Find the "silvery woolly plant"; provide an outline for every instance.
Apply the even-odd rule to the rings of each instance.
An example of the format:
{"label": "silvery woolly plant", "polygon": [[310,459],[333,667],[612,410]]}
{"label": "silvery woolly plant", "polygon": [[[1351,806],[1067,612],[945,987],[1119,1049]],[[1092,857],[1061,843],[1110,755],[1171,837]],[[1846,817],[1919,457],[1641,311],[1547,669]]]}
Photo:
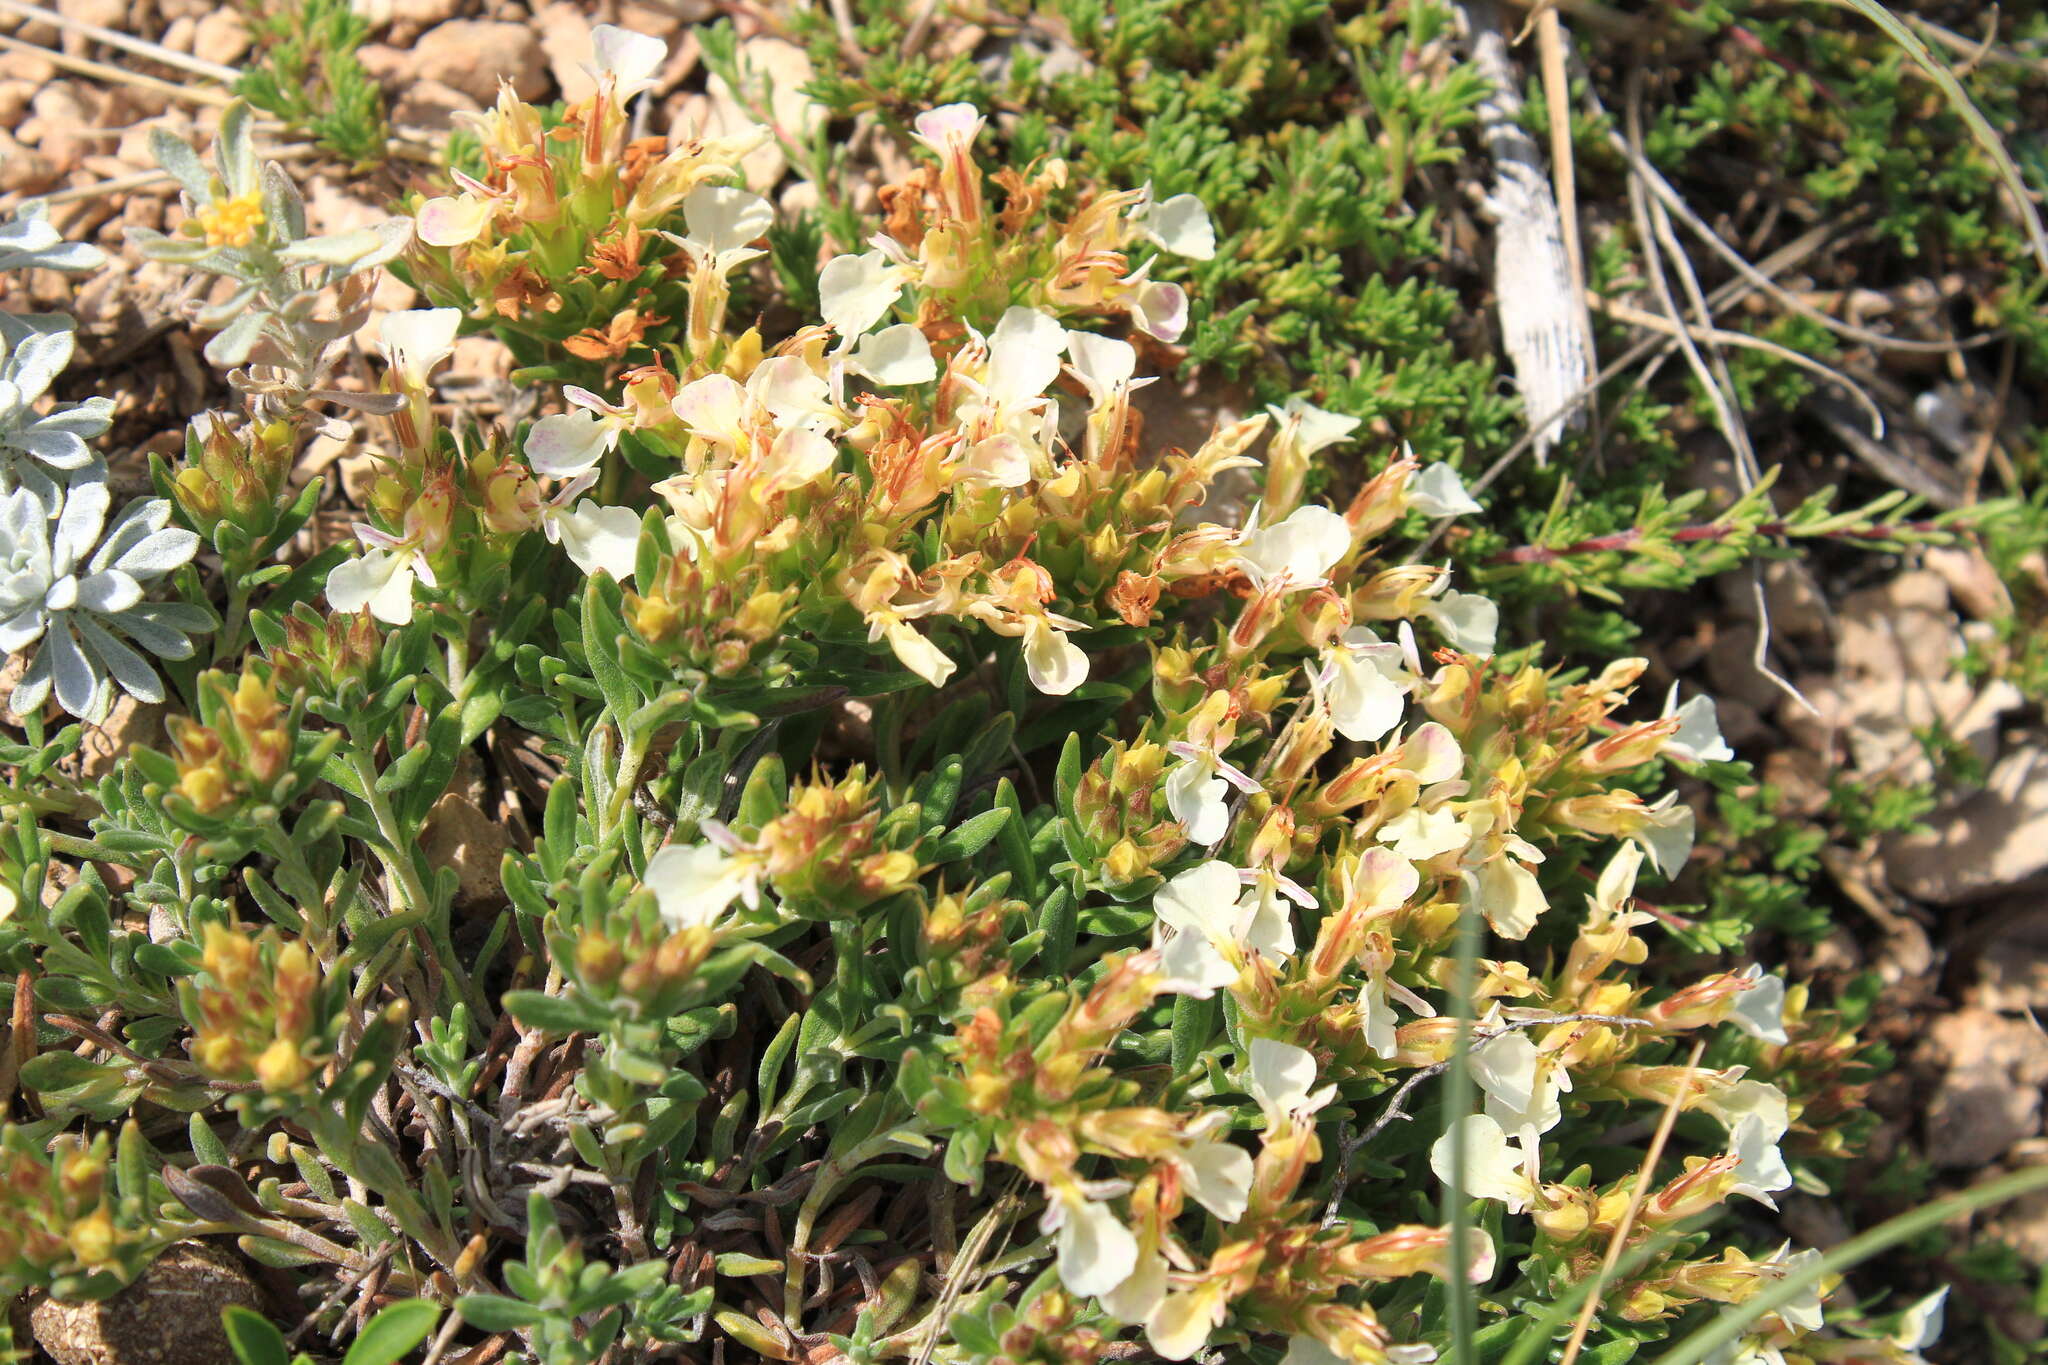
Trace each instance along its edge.
{"label": "silvery woolly plant", "polygon": [[[172,507],[160,497],[131,502],[108,529],[111,497],[104,463],[87,443],[110,425],[113,404],[100,396],[75,404],[48,404],[44,395],[75,353],[75,322],[62,315],[0,316],[5,360],[0,372],[0,622],[0,650],[26,660],[8,702],[17,716],[40,710],[52,695],[70,715],[97,721],[109,713],[117,688],[149,703],[164,700],[163,684],[148,656],[184,660],[195,652],[190,636],[212,628],[210,609],[181,602],[146,602],[146,590],[192,560],[198,537],[168,527]],[[0,230],[0,267],[86,271],[105,263],[97,247],[63,241],[39,204],[29,204]]]}

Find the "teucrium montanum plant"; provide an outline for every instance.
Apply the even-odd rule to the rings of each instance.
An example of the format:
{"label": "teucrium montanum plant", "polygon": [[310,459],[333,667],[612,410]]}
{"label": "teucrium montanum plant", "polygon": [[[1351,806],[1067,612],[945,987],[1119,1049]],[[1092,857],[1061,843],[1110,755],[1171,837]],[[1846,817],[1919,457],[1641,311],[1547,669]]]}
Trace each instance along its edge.
{"label": "teucrium montanum plant", "polygon": [[[346,398],[320,380],[402,228],[308,244],[282,172],[258,170],[239,114],[224,120],[215,172],[166,143],[197,225],[148,250],[243,282],[250,323],[219,318],[245,411],[196,418],[182,465],[155,471],[179,518],[219,554],[228,628],[161,752],[139,747],[85,795],[40,779],[56,756],[20,746],[26,795],[0,837],[0,961],[35,965],[37,1000],[88,1030],[21,1071],[43,1117],[6,1137],[38,1237],[0,1244],[0,1285],[105,1293],[178,1236],[223,1235],[293,1276],[332,1326],[361,1281],[454,1305],[458,1330],[546,1364],[728,1355],[1095,1361],[1118,1339],[1168,1357],[1413,1364],[1451,1346],[1444,1279],[1462,1265],[1489,1331],[1516,1334],[1596,1272],[1640,1175],[1640,1133],[1670,1104],[1683,1112],[1601,1307],[1601,1344],[1653,1339],[1796,1274],[1795,1253],[1709,1232],[1728,1204],[1824,1181],[1861,1093],[1856,1042],[1796,984],[1752,969],[1676,970],[1635,883],[1685,864],[1693,826],[1663,774],[1726,758],[1707,700],[1636,701],[1641,659],[1571,676],[1513,652],[1490,602],[1417,554],[1419,528],[1475,510],[1454,472],[1395,453],[1339,507],[1306,498],[1298,471],[1358,442],[1344,418],[1299,402],[1164,449],[1131,401],[1186,318],[1186,295],[1151,278],[1160,254],[1215,250],[1198,202],[1068,183],[1058,165],[983,171],[976,110],[943,106],[915,120],[925,155],[862,247],[807,263],[819,315],[757,324],[776,212],[738,184],[738,157],[766,134],[632,143],[627,109],[666,57],[655,41],[599,27],[595,90],[552,127],[508,92],[479,123],[484,169],[420,200],[406,269],[434,305],[382,322],[383,392]],[[286,547],[314,504],[286,479],[315,403],[377,415],[378,469],[347,545],[293,562]],[[558,409],[510,433],[448,420],[432,378],[463,327],[504,330],[564,380]],[[123,1130],[119,1198],[50,1187],[55,1133],[112,1125],[143,1100],[190,1123]],[[499,887],[476,888],[435,835],[500,773]],[[1754,1322],[1739,1360],[1839,1346],[1817,1294]],[[1207,510],[1225,473],[1282,474],[1240,518]],[[1475,1112],[1448,1111],[1463,1014]],[[61,897],[44,885],[52,857],[91,861]],[[1461,1170],[1468,1211],[1440,1216],[1440,1186]],[[1460,926],[1488,935],[1461,965]]]}

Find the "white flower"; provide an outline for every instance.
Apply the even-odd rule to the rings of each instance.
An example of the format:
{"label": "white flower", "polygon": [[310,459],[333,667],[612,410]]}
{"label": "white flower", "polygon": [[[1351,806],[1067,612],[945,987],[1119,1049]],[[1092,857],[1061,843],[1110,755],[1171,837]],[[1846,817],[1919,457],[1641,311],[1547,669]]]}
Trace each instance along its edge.
{"label": "white flower", "polygon": [[587,575],[602,570],[623,582],[634,575],[641,520],[639,514],[627,507],[601,506],[585,498],[570,511],[565,501],[546,504],[542,509],[543,529],[550,542],[562,544],[572,561]]}
{"label": "white flower", "polygon": [[462,315],[455,307],[396,312],[385,317],[380,330],[378,345],[400,386],[410,392],[425,391],[432,370],[452,354]]}
{"label": "white flower", "polygon": [[671,411],[692,434],[736,453],[745,441],[749,402],[746,389],[729,376],[714,372],[682,386],[671,401]]}
{"label": "white flower", "polygon": [[1370,917],[1404,906],[1419,888],[1419,875],[1410,861],[1387,849],[1369,848],[1360,855],[1350,875],[1346,891],[1345,907],[1362,911]]}
{"label": "white flower", "polygon": [[[1793,1301],[1778,1308],[1775,1313],[1789,1326],[1806,1333],[1819,1331],[1825,1324],[1817,1276],[1807,1282],[1807,1286]],[[1782,1276],[1789,1277],[1799,1274],[1812,1263],[1821,1259],[1823,1253],[1809,1248],[1786,1256],[1782,1247],[1774,1260]]]}
{"label": "white flower", "polygon": [[1789,1130],[1789,1101],[1783,1092],[1772,1083],[1746,1079],[1710,1084],[1703,1088],[1701,1107],[1723,1124],[1732,1136],[1738,1124],[1753,1114],[1762,1121],[1764,1131],[1774,1143]]}
{"label": "white flower", "polygon": [[960,463],[961,475],[964,481],[1004,488],[1018,488],[1030,483],[1032,475],[1031,449],[1015,436],[1006,433],[989,437],[977,442],[967,450]]}
{"label": "white flower", "polygon": [[622,106],[639,94],[654,87],[657,75],[668,56],[667,45],[660,39],[607,24],[593,26],[590,33],[595,62],[582,64],[584,71],[599,82],[610,80],[617,103]]}
{"label": "white flower", "polygon": [[926,383],[936,378],[938,372],[928,339],[915,324],[904,323],[891,326],[861,339],[851,358],[852,366],[879,384],[893,387]]}
{"label": "white flower", "polygon": [[1455,1153],[1463,1146],[1463,1192],[1469,1197],[1492,1199],[1505,1203],[1508,1213],[1524,1213],[1536,1200],[1539,1186],[1533,1174],[1538,1162],[1534,1145],[1513,1145],[1499,1122],[1485,1114],[1470,1114],[1448,1129],[1431,1147],[1431,1169],[1446,1186],[1454,1185]]}
{"label": "white flower", "polygon": [[1070,366],[1088,394],[1094,406],[1101,407],[1123,393],[1153,382],[1152,378],[1134,381],[1137,351],[1127,342],[1083,331],[1069,330],[1066,334],[1066,346]]}
{"label": "white flower", "polygon": [[1462,849],[1470,842],[1470,832],[1447,805],[1426,806],[1418,804],[1380,826],[1376,836],[1401,858],[1415,862],[1425,862],[1442,854]]}
{"label": "white flower", "polygon": [[1264,529],[1248,528],[1237,540],[1237,564],[1258,587],[1275,584],[1285,589],[1299,590],[1322,585],[1333,567],[1351,552],[1353,532],[1343,517],[1329,509],[1314,505],[1298,508],[1281,522]]}
{"label": "white flower", "polygon": [[1188,296],[1180,286],[1160,281],[1143,280],[1126,303],[1132,319],[1138,329],[1169,345],[1176,342],[1185,331],[1189,318]]}
{"label": "white flower", "polygon": [[972,144],[987,121],[972,104],[962,102],[925,110],[913,119],[913,137],[943,159],[961,153]]}
{"label": "white flower", "polygon": [[1216,246],[1215,230],[1205,207],[1194,194],[1180,194],[1154,202],[1147,184],[1140,200],[1130,213],[1130,221],[1139,234],[1169,252],[1189,259],[1206,261],[1214,258]]}
{"label": "white flower", "polygon": [[1029,679],[1038,691],[1047,695],[1062,696],[1071,693],[1087,678],[1090,663],[1084,652],[1041,614],[1025,620],[1023,635],[1023,654]]}
{"label": "white flower", "polygon": [[1106,1203],[1087,1197],[1087,1187],[1076,1184],[1058,1192],[1048,1204],[1041,1226],[1056,1233],[1057,1265],[1062,1282],[1070,1292],[1086,1297],[1109,1293],[1129,1277],[1137,1264],[1138,1246],[1136,1238]]}
{"label": "white flower", "polygon": [[1485,1114],[1509,1130],[1547,1132],[1561,1120],[1560,1092],[1572,1089],[1569,1071],[1542,1054],[1522,1030],[1512,1030],[1487,1039],[1470,1050],[1470,1063],[1475,1082],[1485,1094]]}
{"label": "white flower", "polygon": [[353,613],[367,606],[374,618],[392,625],[410,624],[413,612],[413,587],[416,578],[431,587],[437,582],[424,553],[366,525],[358,524],[353,528],[359,540],[368,547],[363,555],[338,565],[327,577],[326,594],[331,606],[338,612]]}
{"label": "white flower", "polygon": [[724,827],[708,821],[702,828],[710,842],[686,845],[668,844],[650,857],[643,884],[655,894],[659,916],[672,932],[713,925],[735,899],[744,899],[750,908],[759,905],[762,873],[757,859],[735,855],[736,842]]}
{"label": "white flower", "polygon": [[987,389],[990,400],[999,406],[1016,405],[1038,397],[1060,376],[1060,358],[1068,346],[1068,334],[1051,315],[1036,309],[1015,306],[1007,308],[988,338],[988,370]]}
{"label": "white flower", "polygon": [[1246,1089],[1264,1113],[1269,1130],[1308,1116],[1325,1107],[1336,1095],[1335,1085],[1312,1091],[1317,1076],[1313,1055],[1298,1046],[1266,1038],[1256,1038],[1250,1041]]}
{"label": "white flower", "polygon": [[1168,1264],[1155,1248],[1141,1249],[1134,1271],[1114,1288],[1098,1296],[1104,1310],[1122,1324],[1144,1323],[1166,1298],[1168,1286]]}
{"label": "white flower", "polygon": [[1205,1346],[1214,1330],[1222,1321],[1228,1309],[1229,1297],[1225,1284],[1210,1279],[1181,1294],[1169,1294],[1146,1320],[1146,1337],[1155,1354],[1166,1360],[1180,1361],[1192,1358]]}
{"label": "white flower", "polygon": [[1677,804],[1677,791],[1672,791],[1644,810],[1645,823],[1633,836],[1648,852],[1653,865],[1666,878],[1675,877],[1688,859],[1695,839],[1695,816],[1690,807]]}
{"label": "white flower", "polygon": [[1438,462],[1425,467],[1410,483],[1408,493],[1410,505],[1430,517],[1448,517],[1481,512],[1483,508],[1468,493],[1456,471],[1446,463]]}
{"label": "white flower", "polygon": [[1496,604],[1482,595],[1450,590],[1448,574],[1437,580],[1420,614],[1432,620],[1451,647],[1468,654],[1487,656],[1495,652],[1500,612]]}
{"label": "white flower", "polygon": [[1313,894],[1293,881],[1265,867],[1238,871],[1237,875],[1246,887],[1238,902],[1240,940],[1253,952],[1276,964],[1297,949],[1293,916],[1287,904],[1290,900],[1306,908],[1315,908],[1316,900]]}
{"label": "white flower", "polygon": [[1298,458],[1306,458],[1348,437],[1360,424],[1362,419],[1322,409],[1296,394],[1280,406],[1268,405],[1267,411],[1277,425],[1271,442],[1275,449],[1285,448]]}
{"label": "white flower", "polygon": [[523,449],[533,470],[542,476],[575,479],[595,467],[617,443],[622,430],[630,424],[631,410],[610,404],[600,396],[576,386],[564,386],[564,396],[573,406],[571,411],[541,418],[528,430]]}
{"label": "white flower", "polygon": [[1784,1045],[1789,1041],[1784,1026],[1785,981],[1779,976],[1764,974],[1760,965],[1752,964],[1742,975],[1756,983],[1737,996],[1730,1020],[1740,1031],[1769,1044]]}
{"label": "white flower", "polygon": [[1217,946],[1237,943],[1239,878],[1236,870],[1226,863],[1210,859],[1176,875],[1155,894],[1153,906],[1157,924],[1155,939],[1162,948],[1162,970],[1180,993],[1203,998],[1236,982],[1240,972]]}
{"label": "white flower", "polygon": [[701,269],[708,268],[722,276],[739,266],[766,253],[750,245],[768,232],[774,221],[774,209],[764,198],[734,186],[700,185],[690,191],[682,202],[687,234],[678,240]]}
{"label": "white flower", "polygon": [[1403,621],[1401,643],[1383,642],[1369,627],[1352,627],[1329,649],[1321,678],[1332,724],[1344,738],[1362,742],[1378,741],[1399,725],[1408,696],[1419,682],[1420,662],[1415,653],[1412,632]]}
{"label": "white flower", "polygon": [[885,610],[874,613],[870,619],[870,641],[885,639],[899,662],[935,687],[942,687],[956,670],[956,666],[948,656],[897,613]]}
{"label": "white flower", "polygon": [[1520,839],[1509,839],[1499,852],[1479,865],[1469,886],[1492,931],[1504,938],[1517,941],[1526,938],[1548,906],[1538,880],[1528,862],[1542,860],[1541,852]]}
{"label": "white flower", "polygon": [[416,231],[420,240],[431,246],[452,247],[468,243],[480,236],[495,214],[495,204],[489,199],[472,192],[456,196],[443,196],[430,199],[423,203],[416,216]]}
{"label": "white flower", "polygon": [[1186,827],[1189,841],[1206,847],[1220,841],[1228,831],[1229,818],[1227,788],[1231,785],[1248,794],[1262,789],[1257,781],[1224,760],[1215,749],[1177,740],[1167,745],[1169,752],[1183,759],[1166,780],[1165,791],[1170,813]]}
{"label": "white flower", "polygon": [[1236,1222],[1246,1210],[1254,1163],[1250,1153],[1216,1134],[1230,1123],[1227,1114],[1213,1110],[1189,1130],[1190,1144],[1169,1159],[1179,1172],[1184,1191],[1224,1223]]}
{"label": "white flower", "polygon": [[1775,1211],[1778,1207],[1769,1193],[1791,1187],[1793,1178],[1777,1146],[1777,1136],[1771,1133],[1766,1119],[1756,1114],[1749,1114],[1737,1121],[1730,1135],[1730,1151],[1739,1161],[1731,1191],[1751,1198]]}
{"label": "white flower", "polygon": [[1910,1304],[1901,1314],[1897,1324],[1888,1339],[1905,1351],[1916,1354],[1939,1341],[1945,1322],[1945,1305],[1950,1287],[1944,1287]]}
{"label": "white flower", "polygon": [[1696,696],[1682,706],[1677,705],[1678,685],[1675,681],[1666,699],[1664,718],[1678,717],[1678,729],[1664,744],[1661,754],[1685,763],[1733,761],[1734,753],[1720,734],[1715,705],[1711,697],[1704,694]]}
{"label": "white flower", "polygon": [[820,274],[818,282],[822,318],[840,337],[840,349],[845,349],[888,314],[913,274],[908,268],[894,263],[880,250],[854,255],[840,255],[827,262]]}

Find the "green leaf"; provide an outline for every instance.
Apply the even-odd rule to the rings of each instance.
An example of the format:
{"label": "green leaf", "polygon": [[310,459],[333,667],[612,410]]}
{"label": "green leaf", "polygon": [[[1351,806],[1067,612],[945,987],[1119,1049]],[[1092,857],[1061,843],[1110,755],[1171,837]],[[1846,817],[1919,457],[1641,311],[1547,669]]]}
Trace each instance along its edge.
{"label": "green leaf", "polygon": [[594,1032],[603,1030],[610,1022],[611,1015],[596,1006],[574,999],[549,995],[539,991],[526,990],[507,992],[503,1003],[521,1025],[554,1033]]}
{"label": "green leaf", "polygon": [[442,1308],[431,1300],[416,1299],[390,1305],[377,1313],[360,1331],[344,1357],[342,1365],[392,1365],[424,1340],[434,1330]]}
{"label": "green leaf", "polygon": [[543,1309],[519,1300],[492,1294],[470,1294],[457,1300],[456,1309],[466,1323],[488,1332],[512,1331],[532,1326],[542,1321],[546,1315]]}
{"label": "green leaf", "polygon": [[929,861],[939,864],[961,861],[974,856],[995,839],[1012,814],[1007,807],[998,807],[970,818],[948,832],[933,847]]}
{"label": "green leaf", "polygon": [[237,1360],[242,1365],[290,1365],[287,1343],[281,1331],[267,1319],[250,1309],[239,1306],[229,1306],[222,1311],[222,1326]]}

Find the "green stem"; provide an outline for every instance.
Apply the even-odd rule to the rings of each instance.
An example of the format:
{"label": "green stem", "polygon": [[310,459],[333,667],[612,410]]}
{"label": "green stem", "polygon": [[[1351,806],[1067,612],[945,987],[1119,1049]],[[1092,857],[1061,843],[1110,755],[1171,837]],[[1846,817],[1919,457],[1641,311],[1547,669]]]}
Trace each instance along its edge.
{"label": "green stem", "polygon": [[[1468,1156],[1463,1138],[1452,1143],[1451,1176],[1444,1198],[1451,1237],[1447,1291],[1452,1365],[1476,1365],[1476,1302],[1470,1278],[1470,1202],[1466,1187]],[[1451,994],[1458,1029],[1446,1079],[1445,1130],[1462,1133],[1462,1119],[1473,1110],[1474,1086],[1469,1057],[1472,1044],[1474,979],[1480,936],[1480,911],[1476,903],[1468,902],[1462,909],[1456,944],[1456,973]]]}
{"label": "green stem", "polygon": [[[406,907],[422,914],[447,985],[443,993],[451,1004],[471,997],[470,982],[454,950],[443,908],[437,906],[419,877],[410,852],[412,841],[406,836],[384,794],[377,788],[378,773],[368,757],[368,746],[352,734],[349,760],[380,835],[381,846],[376,850],[390,883],[398,889]],[[490,1016],[487,1006],[480,1018]]]}

